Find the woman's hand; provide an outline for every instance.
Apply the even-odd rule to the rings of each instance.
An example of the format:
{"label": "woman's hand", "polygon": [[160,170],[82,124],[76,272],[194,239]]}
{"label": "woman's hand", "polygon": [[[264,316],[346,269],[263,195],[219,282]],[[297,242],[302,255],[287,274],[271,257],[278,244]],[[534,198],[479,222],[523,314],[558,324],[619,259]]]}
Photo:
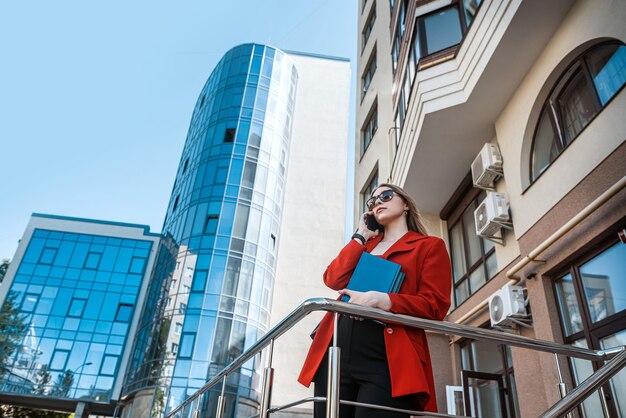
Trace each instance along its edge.
{"label": "woman's hand", "polygon": [[360,292],[346,289],[343,289],[339,291],[340,294],[349,296],[350,298],[349,302],[365,306],[372,307],[388,311],[392,308],[392,304],[388,294],[386,293],[375,291]]}
{"label": "woman's hand", "polygon": [[358,234],[362,235],[365,239],[366,241],[370,239],[378,236],[380,232],[380,230],[376,229],[378,230],[373,231],[367,228],[367,223],[366,225],[365,219],[368,215],[372,215],[373,217],[373,211],[369,211],[362,214],[359,222],[359,226],[357,232]]}

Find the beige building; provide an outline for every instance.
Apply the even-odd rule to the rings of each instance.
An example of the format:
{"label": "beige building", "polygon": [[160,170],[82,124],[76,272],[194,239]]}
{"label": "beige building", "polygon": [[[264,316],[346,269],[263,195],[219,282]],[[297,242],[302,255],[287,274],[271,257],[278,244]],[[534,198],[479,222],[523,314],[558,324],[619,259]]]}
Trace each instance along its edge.
{"label": "beige building", "polygon": [[[390,181],[407,189],[416,199],[431,232],[447,241],[454,273],[452,305],[447,321],[517,333],[529,337],[597,349],[626,344],[626,247],[617,235],[626,228],[626,143],[626,92],[626,1],[577,0],[527,1],[513,0],[360,0],[357,74],[360,80],[356,119],[355,219],[363,212],[364,201],[379,182]],[[484,417],[536,417],[559,400],[558,377],[554,355],[429,333],[440,411]],[[574,415],[589,417],[626,417],[626,371],[621,372],[576,410]],[[489,299],[515,276],[525,301],[517,312],[507,311],[491,325]],[[599,364],[558,356],[568,389],[586,378]],[[545,247],[541,245],[567,223],[572,226]],[[529,254],[535,259],[516,272],[511,269]]]}

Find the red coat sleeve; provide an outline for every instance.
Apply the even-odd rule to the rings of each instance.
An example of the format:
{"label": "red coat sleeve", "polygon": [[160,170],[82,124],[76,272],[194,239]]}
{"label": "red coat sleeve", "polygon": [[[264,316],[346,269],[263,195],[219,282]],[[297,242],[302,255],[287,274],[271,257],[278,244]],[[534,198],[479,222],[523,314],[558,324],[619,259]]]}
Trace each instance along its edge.
{"label": "red coat sleeve", "polygon": [[361,256],[365,249],[365,246],[360,244],[353,239],[351,239],[349,243],[343,248],[335,259],[329,265],[323,275],[324,283],[330,288],[334,290],[340,290],[345,288],[349,282],[353,272],[356,267]]}
{"label": "red coat sleeve", "polygon": [[391,312],[429,319],[443,320],[450,306],[450,296],[452,283],[450,259],[443,240],[435,238],[424,259],[421,270],[418,289],[416,294],[400,294],[390,293],[389,296],[392,303]]}

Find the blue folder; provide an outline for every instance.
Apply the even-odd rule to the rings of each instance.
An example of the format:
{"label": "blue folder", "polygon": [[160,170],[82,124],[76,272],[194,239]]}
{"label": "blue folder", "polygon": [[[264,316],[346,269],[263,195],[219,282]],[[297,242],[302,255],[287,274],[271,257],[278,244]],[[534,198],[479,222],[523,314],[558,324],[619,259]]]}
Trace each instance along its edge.
{"label": "blue folder", "polygon": [[[387,293],[398,293],[404,279],[404,275],[399,264],[392,262],[380,257],[363,252],[349,282],[347,289],[363,292],[368,291],[377,291]],[[348,295],[343,295],[341,301],[349,301]]]}

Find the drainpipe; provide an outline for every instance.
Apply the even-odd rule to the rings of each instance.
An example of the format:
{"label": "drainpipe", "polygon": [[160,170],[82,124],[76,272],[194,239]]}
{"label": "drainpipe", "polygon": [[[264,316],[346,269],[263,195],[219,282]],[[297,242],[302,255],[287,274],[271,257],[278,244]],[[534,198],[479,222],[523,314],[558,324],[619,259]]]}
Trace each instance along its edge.
{"label": "drainpipe", "polygon": [[[522,259],[514,266],[506,272],[506,276],[509,280],[508,284],[515,285],[521,281],[521,277],[516,274],[524,267],[533,261],[543,252],[576,226],[592,213],[623,189],[626,185],[626,176],[624,176],[593,201],[574,217],[565,224]],[[454,321],[454,323],[462,323],[474,315],[488,305],[488,300],[487,298],[461,317]]]}

